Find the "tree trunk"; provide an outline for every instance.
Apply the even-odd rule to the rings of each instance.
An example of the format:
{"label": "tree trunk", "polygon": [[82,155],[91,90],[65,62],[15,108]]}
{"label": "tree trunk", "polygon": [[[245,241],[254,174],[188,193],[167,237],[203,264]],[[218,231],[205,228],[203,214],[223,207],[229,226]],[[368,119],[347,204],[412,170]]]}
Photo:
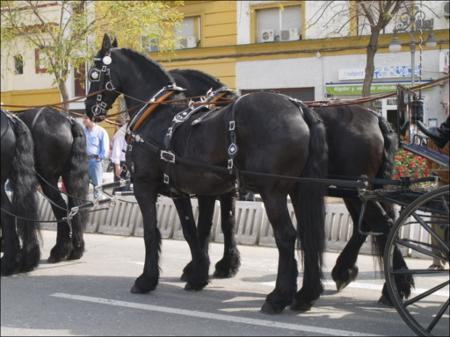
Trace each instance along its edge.
{"label": "tree trunk", "polygon": [[[69,99],[68,91],[67,90],[65,81],[61,80],[58,80],[58,86],[63,103],[64,102],[68,101]],[[67,103],[61,105],[62,108],[67,111],[69,107],[69,104]]]}
{"label": "tree trunk", "polygon": [[371,83],[372,85],[374,70],[374,58],[378,48],[378,42],[380,31],[377,27],[373,27],[371,33],[368,46],[367,47],[367,53],[365,73],[365,78],[364,78],[362,94],[364,97],[370,95]]}

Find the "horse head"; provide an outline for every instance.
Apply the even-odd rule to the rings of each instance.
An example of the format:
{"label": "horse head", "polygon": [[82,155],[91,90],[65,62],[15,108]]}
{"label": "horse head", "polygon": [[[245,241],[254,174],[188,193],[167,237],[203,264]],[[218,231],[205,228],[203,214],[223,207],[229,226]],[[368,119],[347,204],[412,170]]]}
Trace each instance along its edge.
{"label": "horse head", "polygon": [[113,60],[115,60],[114,51],[117,47],[117,41],[114,37],[113,41],[106,33],[103,38],[102,46],[94,58],[94,63],[88,73],[88,77],[90,84],[88,96],[85,101],[86,115],[92,120],[96,121],[103,120],[106,116],[107,111],[110,109],[115,100],[120,94],[119,68],[113,66]]}
{"label": "horse head", "polygon": [[[117,40],[111,40],[109,36],[105,34],[101,48],[94,59],[94,65],[89,72],[89,79],[90,83],[89,96],[85,101],[86,107],[86,115],[95,121],[104,119],[108,111],[115,100],[120,94],[124,94],[126,103],[130,110],[138,111],[144,104],[143,102],[148,100],[165,86],[174,85],[174,80],[159,64],[143,55],[133,50],[125,48],[117,48]],[[134,112],[130,112],[131,118]]]}

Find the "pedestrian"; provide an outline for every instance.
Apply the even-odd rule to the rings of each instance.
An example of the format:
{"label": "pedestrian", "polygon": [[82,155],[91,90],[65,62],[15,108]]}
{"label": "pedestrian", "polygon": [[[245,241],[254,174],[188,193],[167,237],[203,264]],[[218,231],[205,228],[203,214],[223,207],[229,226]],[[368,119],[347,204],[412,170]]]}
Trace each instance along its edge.
{"label": "pedestrian", "polygon": [[[125,139],[126,130],[127,126],[127,119],[122,117],[119,121],[121,127],[117,130],[112,139],[111,156],[111,161],[113,165],[114,182],[118,182],[121,178],[125,178],[126,172],[126,161],[125,156],[127,148],[127,143]],[[114,188],[113,193],[120,191],[124,191],[129,190],[127,186],[120,187]]]}
{"label": "pedestrian", "polygon": [[94,187],[94,194],[94,198],[98,198],[99,194],[95,189],[98,186],[102,184],[103,176],[103,168],[102,161],[108,157],[109,149],[109,137],[105,129],[92,121],[87,116],[83,118],[84,130],[86,138],[88,162],[88,174],[90,181]]}

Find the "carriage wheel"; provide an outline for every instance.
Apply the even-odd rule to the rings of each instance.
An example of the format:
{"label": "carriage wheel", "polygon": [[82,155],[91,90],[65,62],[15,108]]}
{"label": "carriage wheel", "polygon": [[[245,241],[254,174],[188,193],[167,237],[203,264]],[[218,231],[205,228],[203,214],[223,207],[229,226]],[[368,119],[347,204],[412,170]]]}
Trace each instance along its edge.
{"label": "carriage wheel", "polygon": [[[417,334],[422,336],[449,335],[449,186],[444,186],[421,196],[405,208],[390,232],[386,245],[384,259],[385,275],[388,291],[395,307],[407,325]],[[402,299],[399,291],[395,282],[412,276],[416,285],[408,299]],[[408,267],[394,267],[394,259],[397,260],[398,254],[402,255]],[[428,268],[436,261],[441,263],[443,268]]]}

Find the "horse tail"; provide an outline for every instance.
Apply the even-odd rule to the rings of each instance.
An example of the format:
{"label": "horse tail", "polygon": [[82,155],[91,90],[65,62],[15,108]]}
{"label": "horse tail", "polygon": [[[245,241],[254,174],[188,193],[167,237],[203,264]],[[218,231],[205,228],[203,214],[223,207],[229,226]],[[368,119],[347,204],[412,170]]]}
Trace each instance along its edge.
{"label": "horse tail", "polygon": [[[391,125],[384,117],[378,115],[378,123],[383,136],[384,141],[383,162],[376,176],[378,178],[387,179],[391,178],[394,166],[394,158],[398,148],[398,137]],[[372,235],[372,254],[377,257],[380,265],[382,268],[382,261],[386,240],[386,235]],[[383,202],[382,206],[387,215],[392,219],[395,219],[396,214],[392,204]],[[382,186],[374,186],[377,188],[382,188]]]}
{"label": "horse tail", "polygon": [[26,220],[29,219],[38,220],[38,212],[37,189],[38,183],[35,170],[34,153],[34,145],[30,130],[23,121],[18,118],[14,118],[13,128],[16,139],[16,145],[14,158],[12,162],[12,173],[10,178],[13,189],[13,195],[12,202],[14,209],[14,213],[18,215],[17,222],[17,231],[23,242],[24,258],[22,265],[22,270],[31,270],[38,264],[40,257],[39,241],[38,237],[39,233],[39,222]]}
{"label": "horse tail", "polygon": [[377,174],[377,177],[382,178],[390,178],[391,176],[394,165],[394,156],[398,149],[398,138],[392,127],[388,121],[384,117],[379,116],[378,118],[379,126],[383,136],[384,142],[383,162]]}
{"label": "horse tail", "polygon": [[[68,165],[68,174],[64,176],[64,183],[71,197],[73,197],[70,202],[74,203],[70,207],[76,206],[81,204],[87,200],[89,182],[87,165],[86,140],[82,126],[75,120],[71,118],[71,128],[73,139],[71,154]],[[78,214],[79,216],[79,223],[82,229],[85,229],[87,218],[87,213],[80,210]]]}
{"label": "horse tail", "polygon": [[[305,268],[316,270],[322,276],[321,271],[323,260],[323,253],[325,245],[325,203],[324,199],[326,192],[326,186],[318,183],[300,183],[297,190],[298,198],[297,204],[299,217],[297,217],[298,235],[303,255],[312,254],[311,261],[318,261],[318,266],[309,266],[305,265]],[[303,170],[302,176],[314,178],[326,178],[328,171],[328,146],[326,136],[326,130],[322,121],[318,116],[315,111],[302,104],[301,106],[304,113],[304,118],[310,129],[309,155],[305,166]],[[309,260],[304,257],[305,264]]]}

